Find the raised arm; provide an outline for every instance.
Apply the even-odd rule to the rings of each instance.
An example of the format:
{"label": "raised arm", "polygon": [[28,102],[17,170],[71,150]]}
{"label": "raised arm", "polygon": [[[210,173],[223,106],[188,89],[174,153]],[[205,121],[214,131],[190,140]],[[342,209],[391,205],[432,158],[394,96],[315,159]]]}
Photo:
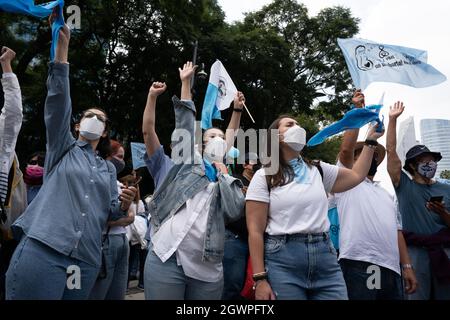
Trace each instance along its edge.
{"label": "raised arm", "polygon": [[401,176],[402,164],[396,150],[397,148],[397,135],[396,130],[398,117],[402,114],[405,108],[402,102],[396,102],[393,107],[390,107],[388,128],[387,135],[386,152],[387,150],[387,169],[393,184],[396,188],[399,185]]}
{"label": "raised arm", "polygon": [[[359,133],[359,129],[350,129],[352,130],[347,130],[344,134],[343,140],[340,148],[339,159],[340,163],[345,167],[351,169],[354,163],[354,150],[358,137]],[[365,98],[361,91],[362,90],[357,90],[354,94],[352,100],[353,105],[357,108],[363,108],[365,105]]]}
{"label": "raised arm", "polygon": [[11,166],[15,148],[22,123],[23,118],[22,111],[22,103],[21,92],[18,80],[12,69],[11,63],[15,56],[15,52],[7,47],[3,47],[0,54],[0,62],[3,73],[1,82],[3,87],[4,95],[4,105],[1,111],[0,118],[0,136],[1,172],[7,176]]}
{"label": "raised arm", "polygon": [[48,93],[46,98],[44,116],[47,135],[46,175],[50,173],[55,165],[64,155],[75,142],[70,130],[72,109],[70,92],[68,54],[70,38],[70,31],[66,24],[60,31],[56,50],[55,61],[51,63],[47,83]]}
{"label": "raised arm", "polygon": [[[343,168],[339,168],[338,176],[334,185],[332,189],[332,193],[339,193],[344,192],[351,189],[361,183],[366,177],[369,171],[372,162],[374,151],[376,147],[372,146],[365,145],[357,161],[354,165],[352,169]],[[380,133],[376,132],[377,126],[373,126],[369,132],[367,140],[375,142],[384,134],[384,131]]]}
{"label": "raised arm", "polygon": [[175,116],[175,129],[171,137],[172,147],[172,160],[177,164],[190,164],[194,163],[195,154],[195,119],[196,109],[192,100],[191,89],[191,79],[194,74],[197,67],[188,61],[184,64],[183,68],[179,68],[179,72],[181,83],[181,100],[175,96],[172,100],[173,100]]}
{"label": "raised arm", "polygon": [[147,152],[148,156],[151,157],[161,146],[159,139],[156,133],[155,126],[155,115],[156,103],[158,96],[165,92],[167,88],[165,83],[158,82],[154,82],[150,88],[144,113],[143,118],[143,124],[142,129]]}
{"label": "raised arm", "polygon": [[228,150],[233,146],[235,137],[237,131],[240,127],[240,123],[243,107],[245,103],[245,97],[243,93],[239,91],[238,91],[234,99],[233,106],[234,108],[232,116],[226,131],[225,139],[227,144],[227,150]]}

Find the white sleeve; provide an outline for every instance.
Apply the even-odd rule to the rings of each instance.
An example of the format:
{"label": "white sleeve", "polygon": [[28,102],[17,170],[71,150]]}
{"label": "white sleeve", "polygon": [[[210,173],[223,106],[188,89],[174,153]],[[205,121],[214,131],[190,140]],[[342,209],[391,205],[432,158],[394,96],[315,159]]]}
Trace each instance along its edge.
{"label": "white sleeve", "polygon": [[397,230],[401,231],[403,230],[402,221],[402,217],[399,208],[398,200],[396,196],[393,196],[393,198],[395,209],[396,214]]}
{"label": "white sleeve", "polygon": [[138,206],[137,214],[141,213],[145,213],[145,208],[144,204],[142,200],[140,200]]}
{"label": "white sleeve", "polygon": [[250,200],[268,203],[270,202],[270,193],[268,189],[266,177],[264,173],[265,169],[261,169],[256,172],[249,185],[246,195],[246,201]]}
{"label": "white sleeve", "polygon": [[20,86],[16,75],[12,73],[3,74],[1,81],[3,87],[4,97],[4,105],[0,113],[0,170],[4,175],[8,175],[13,163],[15,147],[16,147],[17,140],[22,124],[23,117],[22,110],[22,99]]}
{"label": "white sleeve", "polygon": [[336,181],[338,175],[339,169],[339,167],[335,165],[331,165],[327,163],[323,162],[319,162],[323,172],[323,184],[325,189],[327,193],[330,193]]}

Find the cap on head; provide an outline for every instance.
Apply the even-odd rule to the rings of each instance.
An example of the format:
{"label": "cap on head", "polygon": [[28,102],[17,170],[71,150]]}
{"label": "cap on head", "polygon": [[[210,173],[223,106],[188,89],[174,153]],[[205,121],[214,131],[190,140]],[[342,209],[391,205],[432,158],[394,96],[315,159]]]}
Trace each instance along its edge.
{"label": "cap on head", "polygon": [[433,152],[428,149],[425,145],[416,145],[409,150],[406,155],[405,164],[403,168],[408,171],[409,171],[409,164],[411,163],[420,156],[425,155],[432,155],[435,159],[436,162],[439,162],[442,158],[442,156],[440,152]]}

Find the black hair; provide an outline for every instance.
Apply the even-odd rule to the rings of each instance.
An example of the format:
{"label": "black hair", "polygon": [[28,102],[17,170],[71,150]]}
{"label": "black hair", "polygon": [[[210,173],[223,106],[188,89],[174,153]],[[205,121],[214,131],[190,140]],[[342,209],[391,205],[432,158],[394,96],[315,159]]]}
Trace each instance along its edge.
{"label": "black hair", "polygon": [[[407,160],[405,162],[405,164],[404,168],[407,172],[413,176],[414,176],[415,172],[415,170],[413,168],[416,168],[418,162],[418,158],[417,157],[409,160]],[[411,166],[412,164],[412,167]]]}
{"label": "black hair", "polygon": [[44,151],[37,151],[39,152],[34,152],[27,160],[27,164],[29,164],[32,159],[36,157],[37,157],[37,164],[42,167],[44,167],[45,162],[45,158],[46,154]]}

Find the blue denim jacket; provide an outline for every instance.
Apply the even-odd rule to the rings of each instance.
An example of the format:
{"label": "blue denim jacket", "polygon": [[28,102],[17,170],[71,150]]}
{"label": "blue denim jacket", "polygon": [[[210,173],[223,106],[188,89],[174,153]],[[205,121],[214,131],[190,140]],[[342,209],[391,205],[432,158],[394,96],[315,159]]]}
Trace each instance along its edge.
{"label": "blue denim jacket", "polygon": [[44,182],[39,193],[23,214],[16,221],[12,227],[16,237],[24,233],[29,237],[38,240],[59,252],[95,266],[101,266],[101,249],[102,231],[106,225],[108,219],[115,220],[126,215],[120,208],[118,196],[116,177],[116,171],[113,165],[96,154],[89,143],[75,140],[70,131],[70,122],[72,111],[70,96],[69,77],[69,66],[64,64],[57,64],[51,63],[47,82],[48,92],[45,107],[45,120],[47,135],[47,147]]}
{"label": "blue denim jacket", "polygon": [[[204,166],[199,154],[195,152],[194,142],[195,120],[195,107],[193,101],[181,101],[175,96],[173,102],[175,111],[176,125],[173,137],[177,136],[177,130],[186,130],[185,133],[189,133],[192,139],[188,139],[189,145],[187,149],[191,151],[191,155],[187,155],[189,159],[181,164],[175,164],[169,157],[165,155],[162,147],[150,157],[145,157],[147,167],[155,182],[156,189],[149,207],[153,232],[157,232],[160,226],[172,216],[176,214],[185,205],[187,200],[192,198],[199,192],[203,191],[210,182],[205,174]],[[224,251],[225,225],[242,217],[245,203],[241,181],[228,175],[219,174],[218,180],[213,191],[213,198],[208,215],[207,227],[203,252],[203,259],[212,262],[222,261]],[[173,147],[186,141],[172,141]]]}

